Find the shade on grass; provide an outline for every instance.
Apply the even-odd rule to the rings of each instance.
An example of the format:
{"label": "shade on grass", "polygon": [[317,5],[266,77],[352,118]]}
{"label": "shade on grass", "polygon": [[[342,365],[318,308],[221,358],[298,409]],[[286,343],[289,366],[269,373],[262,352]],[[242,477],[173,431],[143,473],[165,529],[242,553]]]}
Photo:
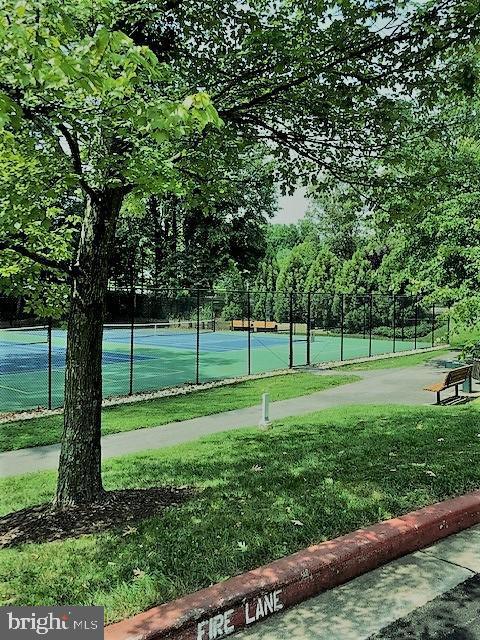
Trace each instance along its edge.
{"label": "shade on grass", "polygon": [[[248,429],[216,435],[173,448],[122,457],[105,463],[105,483],[108,488],[153,486],[162,484],[195,486],[201,491],[195,499],[135,525],[73,540],[2,550],[0,556],[3,604],[104,604],[109,622],[205,586],[307,546],[448,497],[464,493],[480,486],[480,433],[478,405],[469,407],[344,407],[276,422],[270,432]],[[5,479],[0,482],[1,508],[3,513],[52,498],[56,474],[49,472]]]}
{"label": "shade on grass", "polygon": [[[102,435],[143,428],[151,427],[260,404],[262,394],[268,391],[271,402],[309,394],[358,380],[356,375],[343,375],[321,376],[309,373],[298,372],[294,374],[281,375],[246,381],[203,391],[196,391],[182,395],[121,405],[104,409],[102,413]],[[0,452],[22,448],[56,443],[60,440],[63,421],[63,415],[53,416],[0,424]]]}

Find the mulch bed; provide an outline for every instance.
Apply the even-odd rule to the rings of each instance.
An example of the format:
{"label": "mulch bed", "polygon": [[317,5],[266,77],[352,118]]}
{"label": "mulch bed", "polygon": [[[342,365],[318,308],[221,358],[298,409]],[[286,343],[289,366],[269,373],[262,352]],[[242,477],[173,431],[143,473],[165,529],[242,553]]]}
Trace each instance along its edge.
{"label": "mulch bed", "polygon": [[179,505],[193,496],[194,490],[190,488],[159,487],[155,488],[118,490],[105,492],[103,499],[93,504],[75,506],[60,510],[53,509],[50,503],[33,506],[6,515],[0,518],[0,548],[12,547],[25,543],[40,543],[54,541],[107,530],[117,526],[124,526],[161,512],[167,507]]}

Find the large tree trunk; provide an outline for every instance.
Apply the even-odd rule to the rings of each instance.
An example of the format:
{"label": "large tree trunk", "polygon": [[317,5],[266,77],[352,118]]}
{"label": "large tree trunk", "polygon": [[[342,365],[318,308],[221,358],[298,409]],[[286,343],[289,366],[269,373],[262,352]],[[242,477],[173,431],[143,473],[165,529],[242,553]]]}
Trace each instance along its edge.
{"label": "large tree trunk", "polygon": [[109,259],[114,238],[116,224],[122,201],[122,193],[118,190],[103,191],[96,199],[87,202],[76,261],[74,267],[68,323],[67,352],[66,362],[64,427],[61,448],[55,506],[60,508],[76,504],[92,502],[101,499],[103,492],[101,473],[101,414],[102,392],[102,340],[105,299],[108,281]]}

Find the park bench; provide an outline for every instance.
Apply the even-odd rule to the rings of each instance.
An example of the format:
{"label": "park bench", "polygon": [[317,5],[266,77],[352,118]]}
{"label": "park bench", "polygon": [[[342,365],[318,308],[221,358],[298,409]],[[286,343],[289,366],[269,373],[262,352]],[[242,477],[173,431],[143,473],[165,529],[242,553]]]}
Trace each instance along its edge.
{"label": "park bench", "polygon": [[[248,330],[249,328],[249,324],[248,320],[232,320],[231,323],[231,330]],[[251,329],[253,324],[250,320],[250,327]]]}
{"label": "park bench", "polygon": [[254,321],[253,324],[253,328],[255,332],[262,331],[268,331],[277,332],[278,330],[278,326],[277,322],[271,321]]}
{"label": "park bench", "polygon": [[468,365],[454,369],[448,372],[443,381],[424,388],[426,391],[430,391],[436,393],[437,399],[437,404],[440,404],[440,392],[449,388],[455,386],[455,398],[459,395],[458,391],[459,385],[468,380],[471,388],[472,369],[472,365]]}

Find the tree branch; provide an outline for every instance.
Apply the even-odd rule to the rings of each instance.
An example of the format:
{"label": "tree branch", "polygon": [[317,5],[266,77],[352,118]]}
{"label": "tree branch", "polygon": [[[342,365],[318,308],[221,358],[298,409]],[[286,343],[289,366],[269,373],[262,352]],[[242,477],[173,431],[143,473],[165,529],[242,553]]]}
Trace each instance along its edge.
{"label": "tree branch", "polygon": [[[324,59],[326,55],[334,54],[334,58],[325,64],[316,65],[311,69],[299,76],[280,83],[263,93],[251,96],[247,100],[219,110],[219,114],[223,119],[230,120],[235,119],[235,115],[244,113],[263,105],[267,105],[277,98],[289,93],[293,89],[304,86],[308,82],[325,73],[334,73],[338,77],[356,76],[358,80],[366,83],[383,78],[381,72],[373,76],[350,69],[338,72],[337,68],[354,61],[362,61],[365,55],[375,53],[376,49],[386,46],[392,56],[396,54],[393,47],[418,42],[422,34],[407,29],[408,23],[400,23],[387,37],[379,41],[374,31],[354,49],[334,46],[328,47],[322,54],[318,54],[319,59]],[[451,44],[451,39],[447,38],[446,42],[431,44],[425,48],[427,49],[416,52],[411,62],[412,69],[416,69],[417,64],[430,59],[434,54],[447,49]],[[428,14],[433,21],[437,11],[434,9],[424,16],[424,24],[428,22]],[[452,28],[451,22],[439,32],[448,34]],[[402,68],[394,70],[396,75],[404,73],[406,69]]]}
{"label": "tree branch", "polygon": [[81,159],[80,151],[77,139],[68,128],[62,123],[58,125],[59,132],[61,132],[69,148],[71,155],[73,165],[76,172],[79,176],[83,175],[83,169]]}
{"label": "tree branch", "polygon": [[75,171],[79,179],[79,183],[84,192],[94,201],[97,197],[97,191],[89,185],[83,176],[83,169],[80,150],[76,136],[75,136],[64,123],[59,123],[58,128],[66,142],[70,151],[72,163]]}
{"label": "tree branch", "polygon": [[67,262],[59,261],[55,260],[29,249],[22,244],[15,241],[0,241],[0,251],[9,250],[29,259],[47,268],[63,272],[67,275],[70,275],[71,271]]}

